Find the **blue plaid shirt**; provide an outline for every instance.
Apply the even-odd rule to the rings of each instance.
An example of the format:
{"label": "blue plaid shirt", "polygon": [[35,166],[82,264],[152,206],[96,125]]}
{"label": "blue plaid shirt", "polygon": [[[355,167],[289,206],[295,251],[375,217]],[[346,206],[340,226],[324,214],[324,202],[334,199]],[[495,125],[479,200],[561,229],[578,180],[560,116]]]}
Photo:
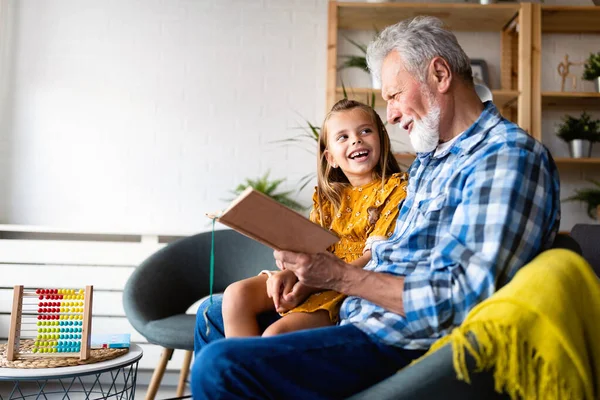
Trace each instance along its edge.
{"label": "blue plaid shirt", "polygon": [[366,333],[385,343],[410,349],[424,349],[462,323],[469,311],[511,279],[519,269],[552,243],[560,222],[559,179],[555,164],[545,147],[514,124],[503,118],[491,102],[487,102],[478,120],[441,154],[421,153],[409,169],[409,184],[405,201],[401,205],[396,228],[389,240],[375,243],[372,249],[372,259],[364,269],[405,277],[403,295],[404,317],[358,297],[347,297],[340,312],[341,325],[353,324]]}

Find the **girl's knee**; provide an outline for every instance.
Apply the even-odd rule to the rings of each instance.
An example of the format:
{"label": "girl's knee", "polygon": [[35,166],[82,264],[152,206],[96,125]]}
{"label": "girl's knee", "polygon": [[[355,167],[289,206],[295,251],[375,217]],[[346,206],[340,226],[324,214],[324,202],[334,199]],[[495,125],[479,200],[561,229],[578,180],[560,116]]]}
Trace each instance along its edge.
{"label": "girl's knee", "polygon": [[261,302],[259,299],[266,296],[266,288],[265,284],[266,278],[260,277],[253,277],[230,284],[225,290],[223,296],[223,312],[226,313],[235,312],[238,310],[244,310],[255,311],[261,308]]}
{"label": "girl's knee", "polygon": [[269,337],[279,335],[279,334],[286,333],[284,329],[277,324],[277,321],[269,326],[265,329],[262,335],[262,337]]}

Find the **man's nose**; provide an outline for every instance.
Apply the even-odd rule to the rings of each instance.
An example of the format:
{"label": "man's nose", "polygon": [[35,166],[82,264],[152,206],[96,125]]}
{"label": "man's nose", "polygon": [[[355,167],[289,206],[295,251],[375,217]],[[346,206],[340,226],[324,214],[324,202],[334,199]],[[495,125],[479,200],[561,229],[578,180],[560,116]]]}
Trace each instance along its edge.
{"label": "man's nose", "polygon": [[387,109],[387,119],[388,123],[392,124],[396,124],[400,122],[401,120],[402,115],[400,111],[396,108],[393,107],[388,104]]}

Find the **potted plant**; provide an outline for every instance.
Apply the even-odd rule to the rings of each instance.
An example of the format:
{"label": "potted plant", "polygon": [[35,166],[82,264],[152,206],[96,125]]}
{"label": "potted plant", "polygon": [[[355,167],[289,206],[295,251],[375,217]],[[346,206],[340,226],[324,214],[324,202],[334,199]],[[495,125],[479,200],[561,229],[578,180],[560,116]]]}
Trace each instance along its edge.
{"label": "potted plant", "polygon": [[[367,73],[370,73],[366,60],[367,46],[361,43],[355,41],[347,37],[345,37],[347,41],[351,43],[355,47],[361,51],[362,55],[344,55],[345,60],[338,69],[339,70],[350,68],[358,68]],[[371,74],[372,88],[375,89],[381,89],[381,84],[380,80],[376,78],[373,74]]]}
{"label": "potted plant", "polygon": [[570,153],[571,157],[576,158],[591,157],[592,144],[600,141],[600,120],[592,120],[589,114],[583,112],[580,118],[575,118],[571,116],[567,115],[563,118],[563,123],[559,126],[557,134],[560,138],[569,144]]}
{"label": "potted plant", "polygon": [[246,188],[251,187],[260,192],[270,197],[289,208],[299,212],[304,211],[308,208],[299,203],[291,197],[292,191],[278,192],[278,188],[286,179],[282,179],[270,180],[269,175],[271,171],[267,171],[263,176],[255,179],[247,178],[244,183],[238,185],[232,192],[237,198]]}
{"label": "potted plant", "polygon": [[590,181],[595,187],[591,188],[587,188],[576,190],[574,195],[564,200],[566,201],[579,201],[585,203],[587,206],[587,213],[590,218],[600,220],[600,182],[592,180]]}
{"label": "potted plant", "polygon": [[596,53],[597,54],[591,53],[584,65],[584,70],[582,78],[585,80],[594,81],[595,83],[596,92],[600,92],[600,52]]}

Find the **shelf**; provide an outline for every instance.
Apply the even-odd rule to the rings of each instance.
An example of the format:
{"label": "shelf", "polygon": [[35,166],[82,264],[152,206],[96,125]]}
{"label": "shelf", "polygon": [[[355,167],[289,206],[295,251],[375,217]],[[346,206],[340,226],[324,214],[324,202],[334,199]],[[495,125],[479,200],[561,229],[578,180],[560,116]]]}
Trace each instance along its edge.
{"label": "shelf", "polygon": [[600,93],[589,92],[591,93],[583,92],[542,92],[542,106],[564,106],[591,107],[596,107],[600,108]]}
{"label": "shelf", "polygon": [[543,6],[541,8],[541,24],[543,33],[600,33],[600,7],[596,6]]}
{"label": "shelf", "polygon": [[[361,88],[345,88],[349,98],[355,100],[370,104],[372,95],[372,93],[375,93],[375,107],[385,107],[386,103],[381,96],[381,89]],[[494,104],[501,110],[508,106],[516,106],[517,100],[519,95],[518,91],[502,90],[492,90]],[[336,90],[336,100],[339,100],[343,98],[343,89],[339,86]]]}
{"label": "shelf", "polygon": [[490,5],[468,4],[399,3],[372,3],[338,2],[338,29],[380,30],[399,21],[421,15],[428,15],[440,18],[451,30],[460,31],[502,31],[515,17],[518,13],[520,8],[519,4],[498,4]]}
{"label": "shelf", "polygon": [[593,165],[600,165],[600,158],[576,158],[562,157],[560,158],[555,158],[554,160],[557,166],[572,166]]}

